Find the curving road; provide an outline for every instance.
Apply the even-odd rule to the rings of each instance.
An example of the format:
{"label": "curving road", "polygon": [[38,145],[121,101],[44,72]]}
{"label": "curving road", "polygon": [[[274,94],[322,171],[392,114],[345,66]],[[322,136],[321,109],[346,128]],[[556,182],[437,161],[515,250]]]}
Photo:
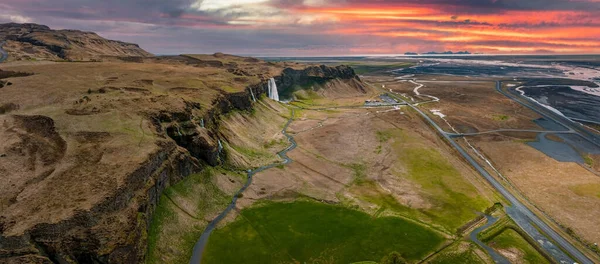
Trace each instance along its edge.
{"label": "curving road", "polygon": [[398,97],[395,98],[405,103],[419,114],[440,134],[448,141],[450,145],[458,151],[466,160],[472,166],[506,199],[510,202],[512,206],[506,209],[507,213],[517,224],[522,229],[531,237],[540,243],[543,249],[559,263],[576,263],[573,259],[551,241],[551,239],[582,264],[592,264],[594,263],[536,215],[481,166],[474,158],[469,155],[465,149],[452,139],[452,137],[441,128],[436,122],[414,105]]}
{"label": "curving road", "polygon": [[489,215],[485,215],[487,222],[486,224],[482,226],[477,228],[471,232],[469,236],[472,241],[473,241],[487,251],[487,252],[491,257],[495,263],[502,264],[510,264],[510,262],[503,256],[498,253],[493,249],[478,239],[478,234],[492,225],[497,222],[498,218],[495,218]]}
{"label": "curving road", "polygon": [[8,54],[4,49],[3,51],[2,47],[5,43],[5,41],[1,41],[3,42],[0,42],[0,63],[7,59],[8,58]]}
{"label": "curving road", "polygon": [[286,132],[287,128],[293,120],[294,110],[292,110],[291,116],[281,132],[287,137],[290,144],[287,148],[277,153],[283,160],[283,162],[274,163],[257,168],[253,170],[248,170],[247,175],[247,181],[237,193],[233,197],[227,208],[208,224],[201,236],[194,246],[192,256],[189,263],[192,264],[197,264],[201,263],[202,255],[206,246],[208,239],[212,232],[218,224],[221,221],[226,217],[229,212],[235,208],[238,199],[238,195],[244,192],[252,182],[253,177],[256,173],[284,164],[289,164],[292,160],[287,156],[287,152],[293,150],[297,145],[293,137]]}

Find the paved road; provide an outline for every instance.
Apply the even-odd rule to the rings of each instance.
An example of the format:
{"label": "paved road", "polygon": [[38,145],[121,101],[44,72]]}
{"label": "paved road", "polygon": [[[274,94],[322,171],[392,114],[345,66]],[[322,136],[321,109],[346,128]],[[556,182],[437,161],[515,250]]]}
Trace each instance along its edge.
{"label": "paved road", "polygon": [[485,131],[480,132],[468,133],[454,133],[444,132],[447,134],[451,137],[455,137],[472,136],[487,134],[493,133],[508,132],[521,132],[540,133],[561,134],[577,134],[575,131],[571,130],[560,131],[540,130],[515,129],[499,129],[495,130]]}
{"label": "paved road", "polygon": [[497,222],[498,218],[495,218],[489,215],[485,215],[487,222],[486,224],[482,226],[477,228],[470,233],[470,239],[487,251],[487,252],[492,258],[495,263],[502,264],[510,264],[510,262],[503,256],[498,253],[493,249],[478,239],[478,234],[492,225]]}
{"label": "paved road", "polygon": [[582,264],[594,264],[589,259],[543,221],[523,204],[510,192],[490,174],[472,157],[467,153],[465,149],[456,142],[433,120],[419,109],[401,98],[395,98],[401,100],[418,113],[446,139],[493,187],[513,205],[507,209],[507,214],[529,235],[535,240],[539,242],[544,249],[559,263],[575,263],[575,261],[556,246],[543,234],[545,234],[557,243]]}
{"label": "paved road", "polygon": [[246,190],[252,182],[253,177],[256,173],[284,164],[289,164],[292,160],[287,155],[288,152],[294,149],[297,145],[293,137],[286,132],[287,128],[293,120],[294,112],[293,110],[290,118],[281,132],[287,137],[290,144],[287,148],[279,152],[278,155],[283,159],[283,163],[273,163],[253,170],[249,170],[247,174],[247,180],[243,187],[233,196],[232,200],[226,209],[208,224],[198,241],[196,243],[193,249],[193,254],[190,260],[189,264],[197,264],[201,263],[202,255],[206,246],[209,237],[220,221],[221,221],[226,217],[229,212],[235,208],[238,197],[238,195]]}
{"label": "paved road", "polygon": [[546,119],[554,122],[562,126],[567,129],[574,131],[578,134],[583,138],[600,148],[600,135],[595,134],[586,129],[577,123],[564,116],[558,114],[549,110],[542,106],[537,103],[533,102],[519,94],[513,89],[509,89],[510,92],[506,92],[506,91],[502,89],[501,81],[498,81],[496,85],[497,91],[516,102],[528,108],[537,113]]}
{"label": "paved road", "polygon": [[0,63],[7,59],[8,58],[8,54],[4,49],[3,51],[2,47],[5,43],[5,41],[1,41],[3,42],[0,42]]}

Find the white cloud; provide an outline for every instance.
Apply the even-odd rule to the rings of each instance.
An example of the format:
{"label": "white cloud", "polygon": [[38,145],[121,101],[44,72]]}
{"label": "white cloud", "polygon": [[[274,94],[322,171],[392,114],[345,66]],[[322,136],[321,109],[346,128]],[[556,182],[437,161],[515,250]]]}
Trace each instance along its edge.
{"label": "white cloud", "polygon": [[197,1],[191,5],[191,8],[201,11],[212,11],[221,10],[229,8],[250,5],[263,4],[269,1],[267,0],[201,0]]}
{"label": "white cloud", "polygon": [[304,5],[309,6],[315,7],[322,6],[326,6],[328,3],[328,1],[324,0],[304,0],[303,3]]}
{"label": "white cloud", "polygon": [[[335,19],[329,17],[321,14],[297,14],[283,8],[279,8],[272,5],[269,0],[198,0],[189,7],[192,9],[209,13],[227,19],[227,23],[233,25],[254,25],[258,26],[291,25],[311,25],[335,22]],[[319,6],[327,4],[327,0],[303,0],[302,4],[309,6]]]}
{"label": "white cloud", "polygon": [[4,14],[0,14],[0,21],[6,21],[20,23],[28,23],[34,21],[29,17],[18,15]]}
{"label": "white cloud", "polygon": [[21,15],[10,7],[6,5],[0,4],[0,22],[9,22],[24,23],[28,23],[33,21],[33,19],[29,17]]}

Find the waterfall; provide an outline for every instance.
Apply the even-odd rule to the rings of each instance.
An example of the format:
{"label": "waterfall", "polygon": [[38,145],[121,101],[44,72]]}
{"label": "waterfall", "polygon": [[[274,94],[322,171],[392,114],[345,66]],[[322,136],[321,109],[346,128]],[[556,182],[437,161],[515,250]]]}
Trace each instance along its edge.
{"label": "waterfall", "polygon": [[200,124],[202,128],[205,128],[204,120],[202,117],[201,122]]}
{"label": "waterfall", "polygon": [[250,88],[250,91],[253,101],[256,102],[256,99],[254,94],[252,88]]}
{"label": "waterfall", "polygon": [[222,163],[224,162],[221,157],[221,153],[223,149],[223,146],[220,139],[218,141],[218,147],[217,156],[218,160]]}
{"label": "waterfall", "polygon": [[269,98],[275,100],[275,101],[279,101],[279,97],[276,84],[274,78],[270,78],[268,82],[268,92]]}

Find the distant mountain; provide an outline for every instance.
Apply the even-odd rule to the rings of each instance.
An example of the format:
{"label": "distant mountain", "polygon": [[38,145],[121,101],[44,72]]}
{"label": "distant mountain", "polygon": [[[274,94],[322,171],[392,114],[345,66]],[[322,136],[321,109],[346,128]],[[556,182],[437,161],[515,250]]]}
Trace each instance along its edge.
{"label": "distant mountain", "polygon": [[418,53],[414,52],[408,52],[404,53],[404,55],[418,55]]}
{"label": "distant mountain", "polygon": [[468,51],[460,51],[455,53],[451,51],[441,52],[435,52],[431,51],[431,52],[424,53],[422,54],[431,55],[452,55],[454,54],[459,55],[463,55],[472,54]]}
{"label": "distant mountain", "polygon": [[5,24],[0,24],[0,43],[4,41],[3,49],[8,52],[8,60],[59,60],[84,61],[99,60],[103,56],[126,56],[147,57],[154,55],[142,49],[136,44],[106,39],[101,37],[95,33],[75,30],[52,30],[48,26],[35,24],[29,24],[7,23]]}

